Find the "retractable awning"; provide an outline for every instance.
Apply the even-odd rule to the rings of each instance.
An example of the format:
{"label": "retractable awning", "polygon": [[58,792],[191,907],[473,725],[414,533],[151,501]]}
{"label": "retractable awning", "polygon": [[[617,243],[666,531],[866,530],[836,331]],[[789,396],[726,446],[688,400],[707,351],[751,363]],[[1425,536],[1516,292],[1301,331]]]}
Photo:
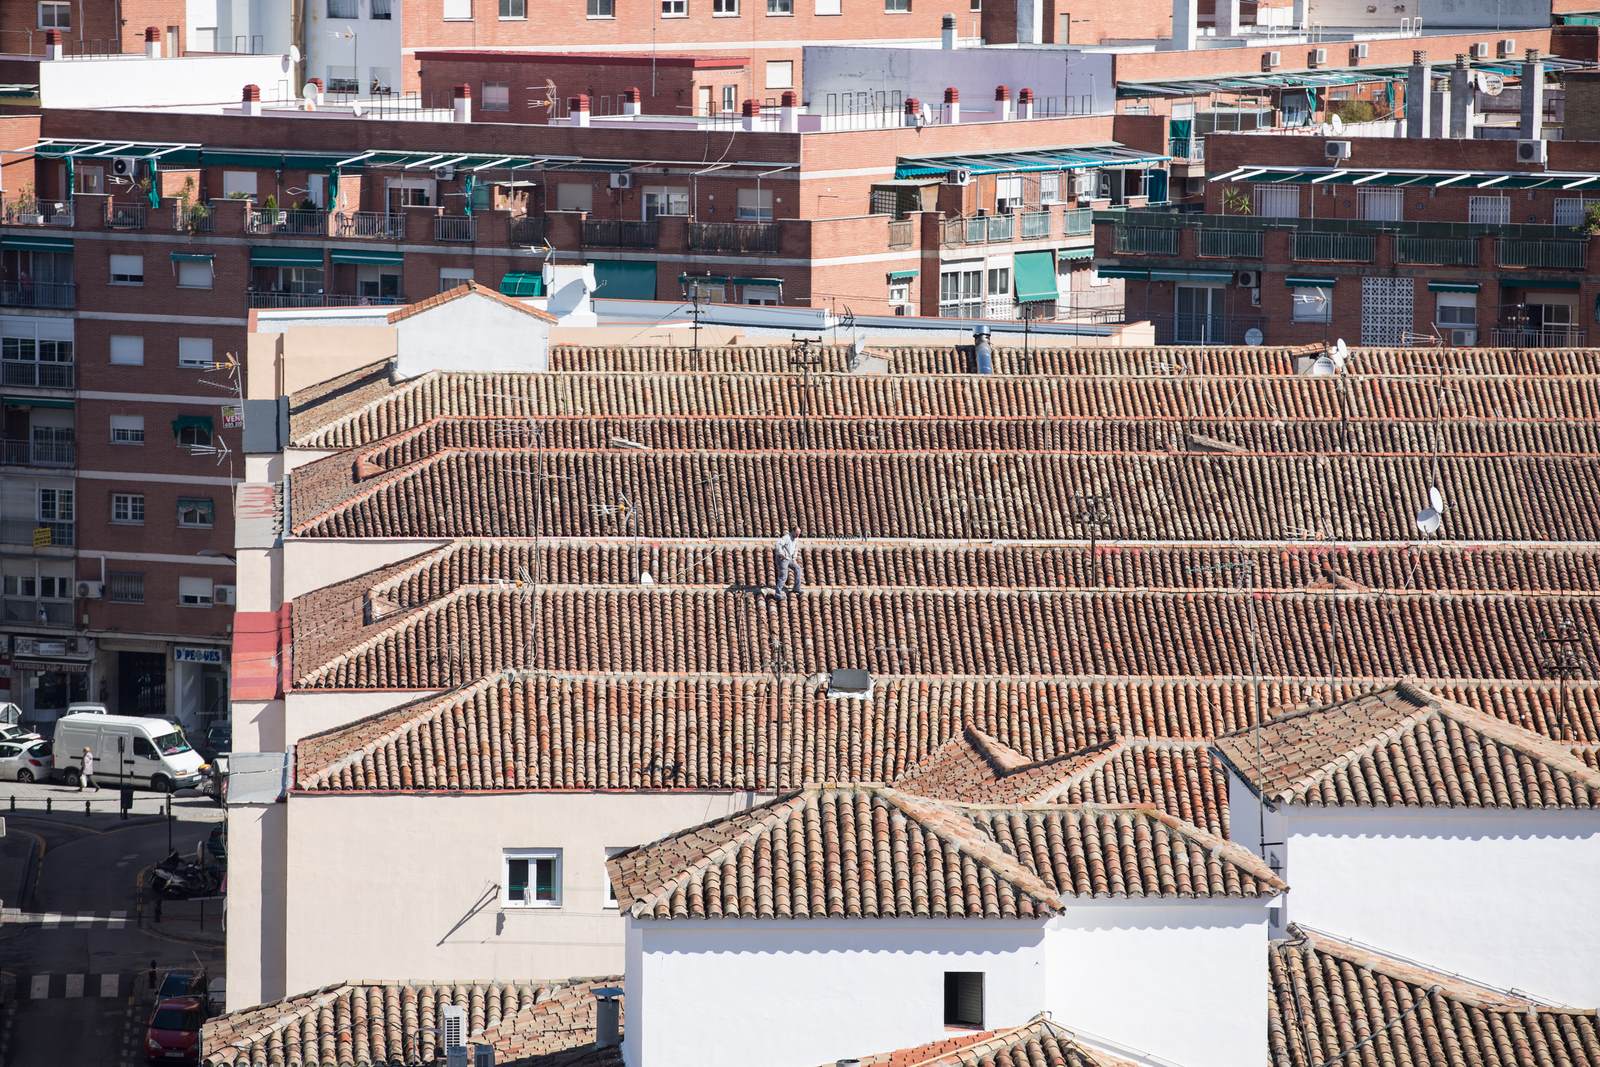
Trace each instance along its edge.
{"label": "retractable awning", "polygon": [[22,396],[6,396],[0,400],[0,405],[11,407],[26,407],[71,410],[74,406],[74,401],[70,399],[49,398]]}
{"label": "retractable awning", "polygon": [[1512,278],[1502,277],[1500,284],[1502,288],[1514,288],[1556,290],[1580,290],[1580,281],[1576,278],[1554,278],[1522,277]]}
{"label": "retractable awning", "polygon": [[[1406,79],[1409,68],[1403,65],[1384,66],[1350,66],[1226,75],[1219,77],[1144,81],[1119,81],[1116,95],[1121,99],[1156,97],[1191,97],[1225,93],[1259,95],[1285,90],[1315,89],[1398,81]],[[1520,56],[1498,60],[1468,60],[1470,69],[1495,73],[1505,77],[1520,77]],[[1592,63],[1546,55],[1543,60],[1547,72],[1558,75],[1563,71],[1591,67]]]}
{"label": "retractable awning", "polygon": [[1093,258],[1093,249],[1090,245],[1085,247],[1061,249],[1057,251],[1057,259],[1062,260],[1088,260]]}
{"label": "retractable awning", "polygon": [[0,248],[7,250],[45,252],[70,253],[75,249],[72,239],[30,235],[6,234],[0,241]]}
{"label": "retractable awning", "polygon": [[1555,171],[1524,172],[1307,167],[1250,166],[1238,167],[1207,179],[1212,182],[1245,182],[1259,184],[1306,184],[1384,187],[1405,187],[1510,190],[1548,189],[1557,190],[1600,188],[1600,173]]}
{"label": "retractable awning", "polygon": [[1118,278],[1138,280],[1148,280],[1150,276],[1150,271],[1142,269],[1111,266],[1102,266],[1097,268],[1098,276],[1105,278]]}
{"label": "retractable awning", "polygon": [[1444,282],[1429,282],[1427,287],[1429,291],[1438,292],[1477,293],[1480,289],[1480,285],[1476,283]]}
{"label": "retractable awning", "polygon": [[1055,258],[1050,251],[1021,252],[1014,256],[1013,275],[1016,301],[1020,302],[1053,301],[1058,297],[1055,275]]}
{"label": "retractable awning", "polygon": [[918,270],[897,270],[888,273],[888,281],[893,282],[901,282],[913,280],[918,276]]}
{"label": "retractable awning", "polygon": [[203,429],[208,432],[212,431],[213,421],[210,416],[186,415],[180,415],[172,420],[171,427],[174,436],[178,436],[184,429]]}
{"label": "retractable awning", "polygon": [[592,263],[595,271],[597,296],[611,298],[654,300],[656,295],[656,267],[653,261],[597,260]]}
{"label": "retractable awning", "polygon": [[1305,276],[1289,275],[1284,278],[1285,285],[1289,287],[1330,287],[1337,284],[1338,278],[1331,276]]}
{"label": "retractable awning", "polygon": [[371,249],[333,249],[330,254],[332,262],[365,265],[377,265],[400,266],[404,264],[404,254],[399,252]]}
{"label": "retractable awning", "polygon": [[1139,167],[1165,163],[1170,156],[1131,149],[1115,143],[1096,144],[1014,152],[981,153],[919,158],[903,158],[897,161],[895,179],[944,176],[957,171],[966,171],[972,174],[1000,174],[1114,167]]}
{"label": "retractable awning", "polygon": [[537,272],[514,272],[505,274],[500,283],[499,292],[504,295],[515,297],[536,297],[545,295],[543,275]]}
{"label": "retractable awning", "polygon": [[201,252],[175,252],[170,253],[171,260],[177,262],[213,262],[215,253]]}
{"label": "retractable awning", "polygon": [[321,267],[323,263],[323,250],[319,248],[260,246],[251,247],[251,265],[270,267]]}

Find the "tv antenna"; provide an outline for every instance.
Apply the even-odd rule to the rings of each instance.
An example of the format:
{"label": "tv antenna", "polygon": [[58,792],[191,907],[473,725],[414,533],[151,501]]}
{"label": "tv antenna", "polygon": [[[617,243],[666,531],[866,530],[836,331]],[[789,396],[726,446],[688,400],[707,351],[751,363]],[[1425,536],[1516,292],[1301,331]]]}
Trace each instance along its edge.
{"label": "tv antenna", "polygon": [[820,350],[821,339],[813,337],[792,337],[793,351],[788,360],[788,366],[793,370],[799,370],[802,376],[801,389],[801,450],[809,450],[810,395],[812,384],[811,374],[822,367],[823,356]]}
{"label": "tv antenna", "polygon": [[1565,742],[1577,739],[1569,736],[1570,719],[1567,702],[1567,679],[1581,676],[1584,670],[1581,648],[1587,641],[1587,633],[1569,618],[1562,618],[1555,626],[1540,629],[1539,640],[1546,650],[1546,655],[1540,662],[1541,671],[1548,677],[1556,677],[1559,681],[1557,740]]}

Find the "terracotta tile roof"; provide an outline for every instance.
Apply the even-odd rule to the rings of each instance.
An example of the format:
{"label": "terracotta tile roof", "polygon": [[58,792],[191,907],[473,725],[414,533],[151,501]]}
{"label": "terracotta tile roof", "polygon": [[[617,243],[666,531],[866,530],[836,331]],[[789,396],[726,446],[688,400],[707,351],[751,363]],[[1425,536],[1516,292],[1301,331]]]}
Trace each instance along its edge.
{"label": "terracotta tile roof", "polygon": [[1302,709],[1277,717],[1260,728],[1229,734],[1214,742],[1219,754],[1269,803],[1320,806],[1425,806],[1523,808],[1600,808],[1600,774],[1559,744],[1433,694],[1407,681],[1337,704]]}
{"label": "terracotta tile roof", "polygon": [[1130,1063],[1081,1042],[1074,1033],[1041,1014],[1021,1026],[956,1036],[913,1048],[859,1058],[860,1067],[1134,1067]]}
{"label": "terracotta tile roof", "polygon": [[966,726],[892,783],[901,791],[933,799],[974,803],[1027,803],[1045,800],[1062,782],[1109,747],[1110,742],[1052,759],[1035,762],[974,726]]}
{"label": "terracotta tile roof", "polygon": [[496,1062],[504,1067],[555,1067],[571,1054],[594,1052],[594,987],[620,984],[620,977],[539,982],[361,982],[336,984],[279,1001],[233,1012],[207,1021],[202,1034],[205,1067],[431,1067],[442,1054],[437,1038],[441,1006],[461,1005],[467,1008],[469,1036],[496,1049]]}
{"label": "terracotta tile roof", "polygon": [[[1489,435],[1500,420],[1570,421],[1579,426],[1592,424],[1600,407],[1600,381],[1593,376],[1482,373],[1449,378],[1452,405],[1441,414],[1436,369],[1403,377],[1353,376],[1339,380],[1286,375],[1213,375],[1163,372],[1153,368],[1112,375],[812,375],[808,392],[800,374],[711,371],[629,373],[588,369],[542,373],[431,373],[365,396],[365,403],[307,415],[293,425],[294,442],[304,448],[337,449],[364,446],[443,416],[566,416],[606,417],[755,416],[887,418],[1023,417],[1111,422],[1135,419],[1235,420],[1235,426],[1311,419],[1377,426],[1386,420],[1420,420]],[[563,362],[559,346],[551,360]]]}
{"label": "terracotta tile roof", "polygon": [[1150,809],[1043,806],[974,806],[932,801],[878,785],[821,785],[780,797],[764,805],[618,854],[607,862],[621,907],[638,917],[669,918],[945,917],[1026,918],[1058,915],[1063,897],[1171,898],[1267,896],[1284,888],[1261,862],[1242,849]]}
{"label": "terracotta tile roof", "polygon": [[[704,676],[565,677],[533,672],[494,677],[306,738],[296,746],[297,787],[307,790],[440,790],[773,789],[816,781],[893,782],[970,724],[1033,760],[1053,760],[1118,737],[1124,738],[1070,780],[1062,799],[1081,802],[1150,803],[1217,833],[1225,830],[1226,787],[1208,755],[1159,743],[1162,738],[1205,739],[1250,725],[1253,710],[1348,698],[1370,690],[1368,683],[1265,680],[1259,687],[1240,680],[879,678],[867,701],[829,699],[821,679],[788,677],[776,695],[770,673],[752,677]],[[1434,686],[1437,692],[1526,727],[1556,726],[1557,684],[1468,682]],[[1587,709],[1578,724],[1594,738],[1600,686],[1568,687]]]}
{"label": "terracotta tile roof", "polygon": [[1273,943],[1269,953],[1269,1067],[1325,1067],[1329,1065],[1377,1065],[1401,1067],[1600,1067],[1600,1020],[1594,1011],[1555,1008],[1439,973],[1307,929],[1290,926],[1291,937]]}
{"label": "terracotta tile roof", "polygon": [[810,674],[854,667],[874,674],[1205,677],[1228,676],[1387,678],[1415,675],[1436,678],[1538,679],[1545,675],[1541,632],[1559,617],[1600,633],[1600,597],[1485,594],[1388,594],[1321,591],[1252,594],[1242,590],[1171,591],[879,588],[811,588],[780,603],[757,592],[699,587],[513,586],[464,586],[371,630],[361,642],[320,663],[307,648],[295,648],[294,675],[297,688],[445,689],[505,669],[536,669],[567,673],[758,673],[771,668],[774,647],[781,645],[787,671]]}
{"label": "terracotta tile roof", "polygon": [[[1449,489],[1448,536],[1455,541],[1600,541],[1600,467],[1583,456],[1382,455],[994,452],[704,452],[445,449],[404,467],[345,486],[354,475],[350,456],[336,455],[298,469],[290,480],[292,533],[305,537],[597,536],[627,532],[650,538],[761,536],[794,522],[807,537],[1077,540],[1087,535],[1076,506],[1086,485],[1107,496],[1104,537],[1172,541],[1415,540],[1415,511],[1426,498],[1431,479]],[[341,490],[305,492],[306,483],[325,484]],[[1362,486],[1360,493],[1334,491],[1340,486]],[[1113,496],[1106,487],[1136,487]]]}
{"label": "terracotta tile roof", "polygon": [[384,400],[395,388],[390,375],[390,361],[385,360],[346,373],[294,393],[290,396],[290,440],[313,434],[327,426]]}
{"label": "terracotta tile roof", "polygon": [[392,325],[418,314],[469,295],[484,297],[548,323],[555,323],[558,319],[543,310],[504,295],[494,289],[470,280],[461,285],[397,309],[388,315],[387,322]]}

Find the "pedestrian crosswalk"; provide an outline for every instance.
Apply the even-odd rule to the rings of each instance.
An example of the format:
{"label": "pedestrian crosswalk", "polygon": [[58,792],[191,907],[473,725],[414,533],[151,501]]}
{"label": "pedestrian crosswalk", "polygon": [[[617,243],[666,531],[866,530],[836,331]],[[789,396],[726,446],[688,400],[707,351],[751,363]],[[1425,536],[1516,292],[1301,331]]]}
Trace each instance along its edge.
{"label": "pedestrian crosswalk", "polygon": [[127,995],[136,988],[142,972],[119,972],[96,974],[47,972],[31,974],[19,974],[16,978],[15,988],[18,999],[38,1000],[47,999],[114,998]]}
{"label": "pedestrian crosswalk", "polygon": [[67,927],[80,929],[109,926],[122,926],[128,922],[128,913],[124,910],[81,913],[55,913],[51,912],[33,913],[12,909],[0,910],[0,925],[29,925],[47,927]]}

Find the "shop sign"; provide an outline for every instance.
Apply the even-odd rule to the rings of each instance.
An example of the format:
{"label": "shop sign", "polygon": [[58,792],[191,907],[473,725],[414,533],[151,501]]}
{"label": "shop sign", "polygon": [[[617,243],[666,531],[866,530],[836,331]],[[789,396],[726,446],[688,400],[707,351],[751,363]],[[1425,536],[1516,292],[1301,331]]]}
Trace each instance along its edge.
{"label": "shop sign", "polygon": [[242,427],[244,423],[243,409],[236,405],[223,405],[221,409],[222,424],[224,428],[236,429]]}
{"label": "shop sign", "polygon": [[191,647],[177,646],[173,649],[175,662],[183,663],[220,664],[224,662],[224,651],[221,647],[211,646]]}
{"label": "shop sign", "polygon": [[16,657],[60,657],[68,654],[68,645],[64,639],[54,639],[20,636],[13,638],[13,652]]}
{"label": "shop sign", "polygon": [[42,673],[65,673],[69,674],[88,673],[88,662],[71,661],[30,660],[16,663],[16,669]]}

